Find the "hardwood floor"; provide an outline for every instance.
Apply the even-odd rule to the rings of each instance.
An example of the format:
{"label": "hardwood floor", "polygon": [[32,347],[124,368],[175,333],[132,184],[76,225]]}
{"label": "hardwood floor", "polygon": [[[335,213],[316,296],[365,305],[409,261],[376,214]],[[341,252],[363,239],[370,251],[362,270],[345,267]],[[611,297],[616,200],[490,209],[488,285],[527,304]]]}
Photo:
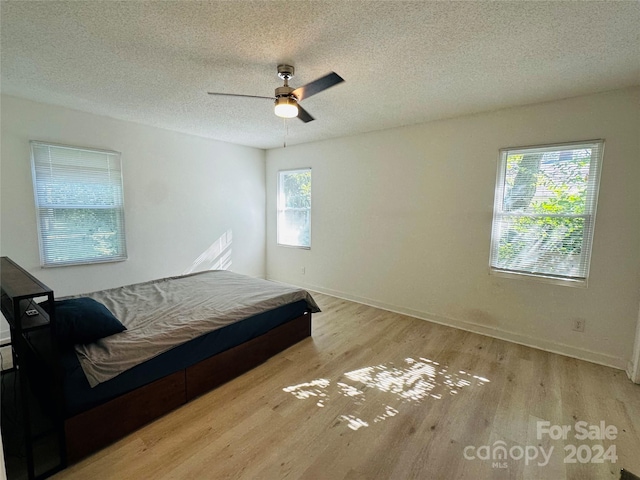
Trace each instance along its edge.
{"label": "hardwood floor", "polygon": [[[624,372],[431,323],[319,294],[313,294],[324,312],[314,315],[313,338],[304,341],[243,376],[220,387],[111,446],[58,474],[55,479],[307,479],[617,479],[621,468],[640,473],[640,386],[630,383]],[[582,422],[594,436],[602,421],[609,427],[609,440],[580,439]],[[544,422],[553,435],[568,425],[567,440],[550,438],[538,422]],[[617,456],[615,464],[600,453],[614,452]],[[506,458],[494,457],[503,445]]]}

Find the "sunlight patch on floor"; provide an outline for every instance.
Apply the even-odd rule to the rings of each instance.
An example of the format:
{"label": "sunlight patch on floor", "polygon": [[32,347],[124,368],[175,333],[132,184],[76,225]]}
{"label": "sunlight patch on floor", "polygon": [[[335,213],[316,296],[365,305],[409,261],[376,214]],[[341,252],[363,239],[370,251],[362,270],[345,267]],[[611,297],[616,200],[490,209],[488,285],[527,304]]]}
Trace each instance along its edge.
{"label": "sunlight patch on floor", "polygon": [[[397,415],[405,403],[419,404],[428,399],[440,400],[447,396],[457,395],[463,389],[474,386],[478,387],[490,382],[487,378],[461,370],[451,372],[447,366],[423,357],[416,359],[409,357],[404,360],[404,365],[396,366],[392,362],[363,368],[344,373],[341,379],[333,384],[329,379],[322,378],[283,388],[283,390],[302,400],[313,398],[319,408],[325,407],[333,394],[352,399],[354,410],[363,410],[363,406],[372,407],[374,414],[369,414],[372,420],[368,421],[363,412],[349,412],[338,416],[338,421],[347,425],[350,429],[355,430],[386,420]],[[366,396],[368,390],[376,390],[376,399],[380,397],[379,393],[383,393],[385,402],[371,405],[373,395]]]}
{"label": "sunlight patch on floor", "polygon": [[326,397],[327,395],[325,391],[330,385],[330,381],[325,379],[316,379],[311,382],[307,382],[292,386],[282,389],[286,392],[291,393],[298,399],[306,399],[312,397],[318,397],[317,406],[322,407],[324,406],[322,397]]}

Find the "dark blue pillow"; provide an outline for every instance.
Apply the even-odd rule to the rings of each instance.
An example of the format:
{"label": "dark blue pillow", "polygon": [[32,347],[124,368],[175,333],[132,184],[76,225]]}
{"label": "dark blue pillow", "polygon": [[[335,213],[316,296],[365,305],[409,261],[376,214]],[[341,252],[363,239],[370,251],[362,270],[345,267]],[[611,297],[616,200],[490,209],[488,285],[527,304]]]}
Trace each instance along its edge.
{"label": "dark blue pillow", "polygon": [[65,346],[90,343],[100,339],[126,330],[125,326],[101,303],[91,298],[85,297],[54,301],[57,336],[60,344]]}

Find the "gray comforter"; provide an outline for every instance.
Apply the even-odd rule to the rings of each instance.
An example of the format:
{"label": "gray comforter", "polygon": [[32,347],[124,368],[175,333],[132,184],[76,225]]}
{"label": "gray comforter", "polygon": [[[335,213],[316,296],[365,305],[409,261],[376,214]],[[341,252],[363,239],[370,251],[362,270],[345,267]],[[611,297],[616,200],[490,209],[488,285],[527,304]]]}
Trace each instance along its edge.
{"label": "gray comforter", "polygon": [[110,336],[93,343],[75,346],[75,350],[91,387],[108,380],[133,367],[189,340],[238,321],[299,300],[305,300],[313,313],[320,311],[310,294],[304,290],[264,280],[249,277],[222,270],[214,270],[178,277],[169,278],[96,292],[81,296],[90,297],[104,304],[128,329],[124,332]]}

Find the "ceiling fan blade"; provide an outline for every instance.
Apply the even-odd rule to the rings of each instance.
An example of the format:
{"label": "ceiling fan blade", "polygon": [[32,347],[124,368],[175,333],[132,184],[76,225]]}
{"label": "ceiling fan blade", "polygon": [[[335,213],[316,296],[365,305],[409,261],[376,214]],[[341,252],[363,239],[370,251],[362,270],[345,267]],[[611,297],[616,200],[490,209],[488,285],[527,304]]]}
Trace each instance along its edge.
{"label": "ceiling fan blade", "polygon": [[253,95],[233,94],[227,93],[207,92],[209,95],[222,96],[247,97],[245,98],[257,98],[264,99],[275,100],[275,97],[257,96]]}
{"label": "ceiling fan blade", "polygon": [[344,79],[334,72],[332,72],[324,76],[294,90],[292,93],[299,101],[325,90],[344,81]]}
{"label": "ceiling fan blade", "polygon": [[307,123],[314,120],[314,117],[313,117],[304,109],[298,104],[298,113],[297,117],[302,121],[305,123]]}

